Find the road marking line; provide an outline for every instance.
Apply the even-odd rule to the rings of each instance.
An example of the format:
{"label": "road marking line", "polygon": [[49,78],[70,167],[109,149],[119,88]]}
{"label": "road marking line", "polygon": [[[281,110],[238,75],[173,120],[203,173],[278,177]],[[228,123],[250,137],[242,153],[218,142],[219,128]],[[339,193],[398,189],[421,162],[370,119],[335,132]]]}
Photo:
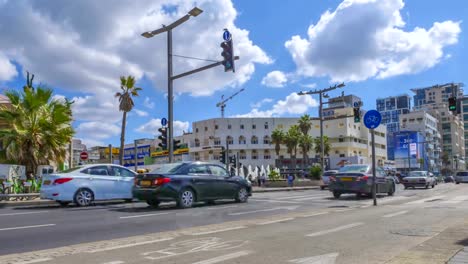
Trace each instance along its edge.
{"label": "road marking line", "polygon": [[277,223],[293,220],[296,218],[286,218],[282,219],[274,220],[258,223],[255,225],[265,225]]}
{"label": "road marking line", "polygon": [[295,201],[305,201],[310,200],[321,199],[329,197],[328,195],[325,196],[321,195],[319,196],[314,196],[296,199],[292,199]]}
{"label": "road marking line", "polygon": [[167,211],[166,213],[162,213],[148,214],[139,215],[125,216],[120,217],[118,218],[122,219],[136,218],[143,217],[156,216],[160,215],[164,215],[169,214]]}
{"label": "road marking line", "polygon": [[417,204],[421,204],[426,202],[427,201],[439,199],[446,197],[444,195],[440,195],[438,196],[434,196],[418,200],[406,203],[404,204],[410,205]]}
{"label": "road marking line", "polygon": [[122,264],[126,262],[122,261],[110,261],[112,262],[107,262],[101,264]]}
{"label": "road marking line", "polygon": [[347,208],[345,209],[338,209],[332,211],[334,212],[344,212],[352,210],[352,208]]}
{"label": "road marking line", "polygon": [[450,200],[446,201],[443,201],[440,203],[445,204],[455,204],[460,203],[466,200],[468,200],[468,196],[467,195],[463,195],[461,196],[457,196]]}
{"label": "road marking line", "polygon": [[390,214],[385,215],[382,217],[386,218],[390,218],[396,216],[402,215],[408,212],[409,211],[399,211],[401,212],[397,212]]}
{"label": "road marking line", "polygon": [[242,229],[247,227],[245,226],[234,226],[236,227],[231,227],[223,229],[218,230],[214,230],[201,232],[190,233],[190,235],[196,236],[199,235],[203,235],[216,233],[228,231]]}
{"label": "road marking line", "polygon": [[228,206],[220,206],[206,208],[209,210],[222,209],[231,208],[235,208],[239,206],[236,205],[232,205]]}
{"label": "road marking line", "polygon": [[323,194],[309,194],[307,195],[293,196],[277,197],[274,199],[296,199],[308,197],[317,196],[323,196]]}
{"label": "road marking line", "polygon": [[[265,212],[279,210],[294,210],[287,207],[274,207],[276,208],[263,209],[259,210],[247,211],[232,213],[231,213],[227,215],[235,216],[239,215],[250,214],[260,212]],[[294,206],[296,207],[298,206]],[[293,208],[295,209],[297,208]]]}
{"label": "road marking line", "polygon": [[131,247],[149,244],[160,242],[167,241],[174,239],[175,238],[169,237],[171,238],[164,238],[148,241],[132,243],[132,244],[119,245],[105,248],[101,248],[88,251],[85,252],[87,253],[95,253],[100,252],[113,250],[118,249]]}
{"label": "road marking line", "polygon": [[296,201],[277,200],[273,200],[263,199],[251,198],[253,199],[249,199],[251,200],[264,202],[277,203],[283,203],[300,204],[304,204],[304,203]]}
{"label": "road marking line", "polygon": [[241,251],[228,254],[205,260],[199,261],[191,264],[213,264],[223,262],[232,259],[248,255],[252,253],[253,253],[253,251],[243,250],[245,251]]}
{"label": "road marking line", "polygon": [[0,228],[0,231],[17,230],[20,229],[27,229],[31,228],[44,227],[54,226],[57,224],[44,224],[42,225],[23,226],[18,227],[4,228]]}
{"label": "road marking line", "polygon": [[41,259],[36,259],[25,261],[19,262],[15,262],[15,264],[29,264],[43,262],[53,260],[53,258],[39,258]]}
{"label": "road marking line", "polygon": [[306,235],[308,237],[314,237],[330,233],[337,232],[343,230],[348,229],[359,226],[364,225],[364,223],[360,222],[356,222],[358,223],[354,223],[347,225],[341,226],[336,228],[325,230],[313,233]]}
{"label": "road marking line", "polygon": [[320,213],[316,213],[299,216],[302,217],[312,217],[322,215],[328,214],[330,212],[318,212]]}
{"label": "road marking line", "polygon": [[8,216],[23,215],[31,214],[46,213],[50,211],[36,211],[34,212],[26,212],[14,213],[10,213],[0,214],[0,216]]}

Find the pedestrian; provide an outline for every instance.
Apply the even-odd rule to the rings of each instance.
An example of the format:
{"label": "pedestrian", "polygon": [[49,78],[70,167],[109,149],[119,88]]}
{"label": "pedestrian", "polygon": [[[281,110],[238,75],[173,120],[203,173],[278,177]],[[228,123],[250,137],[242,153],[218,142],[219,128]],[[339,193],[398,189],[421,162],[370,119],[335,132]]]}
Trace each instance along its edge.
{"label": "pedestrian", "polygon": [[266,185],[266,177],[265,173],[262,173],[260,180],[261,180],[261,184],[264,188]]}
{"label": "pedestrian", "polygon": [[288,174],[287,178],[288,184],[289,187],[293,187],[293,183],[294,179],[292,174]]}
{"label": "pedestrian", "polygon": [[257,186],[260,187],[261,187],[261,179],[257,174]]}

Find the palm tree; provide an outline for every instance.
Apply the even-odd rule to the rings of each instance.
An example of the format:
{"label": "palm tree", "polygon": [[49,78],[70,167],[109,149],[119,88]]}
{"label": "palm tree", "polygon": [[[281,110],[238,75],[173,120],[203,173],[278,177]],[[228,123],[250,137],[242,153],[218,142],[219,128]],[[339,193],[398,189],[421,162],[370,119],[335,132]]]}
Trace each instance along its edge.
{"label": "palm tree", "polygon": [[36,172],[38,165],[47,164],[54,162],[61,163],[65,161],[67,150],[67,146],[71,141],[74,131],[71,125],[73,120],[71,106],[73,102],[52,99],[53,94],[52,90],[43,86],[33,87],[28,76],[28,84],[24,87],[23,92],[13,91],[8,91],[4,94],[10,99],[11,106],[0,106],[0,118],[7,124],[6,128],[0,130],[0,138],[2,138],[4,145],[4,157],[9,161],[26,166],[27,172]]}
{"label": "palm tree", "polygon": [[303,170],[305,170],[306,159],[307,161],[308,159],[308,152],[312,149],[314,141],[312,137],[309,135],[303,135],[300,137],[299,144],[299,145],[302,151],[303,157]]}
{"label": "palm tree", "polygon": [[297,147],[299,143],[299,140],[301,136],[301,132],[298,125],[294,125],[289,128],[289,129],[285,136],[285,140],[284,141],[286,145],[288,154],[290,154],[290,158],[291,158],[293,162],[293,166],[295,169],[296,165]]}
{"label": "palm tree", "polygon": [[[328,157],[331,147],[329,140],[330,139],[326,136],[323,137],[324,145],[324,155]],[[314,145],[315,145],[314,149],[316,153],[320,155],[321,151],[321,142],[320,137],[316,137],[314,140]]]}
{"label": "palm tree", "polygon": [[309,131],[312,127],[311,118],[308,114],[302,115],[298,122],[299,127],[301,132],[305,135],[307,135]]}
{"label": "palm tree", "polygon": [[284,139],[285,135],[283,131],[278,129],[275,129],[272,133],[271,138],[272,136],[272,140],[271,143],[275,144],[275,152],[278,157],[281,149],[281,144],[285,143],[284,142]]}
{"label": "palm tree", "polygon": [[139,96],[138,91],[143,89],[135,86],[135,78],[132,76],[121,76],[120,78],[121,84],[120,88],[122,92],[117,92],[114,96],[119,98],[119,111],[123,111],[123,116],[122,123],[120,143],[119,157],[119,161],[122,166],[123,163],[123,155],[125,140],[125,135],[126,121],[127,113],[131,111],[134,106],[134,102],[132,98]]}

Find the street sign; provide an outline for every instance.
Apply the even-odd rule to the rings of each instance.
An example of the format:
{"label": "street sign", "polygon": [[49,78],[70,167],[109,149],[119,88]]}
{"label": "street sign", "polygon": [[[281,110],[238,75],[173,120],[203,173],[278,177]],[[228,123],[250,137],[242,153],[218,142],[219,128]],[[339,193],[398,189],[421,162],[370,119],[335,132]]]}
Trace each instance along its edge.
{"label": "street sign", "polygon": [[225,41],[229,41],[231,38],[231,34],[226,28],[223,33],[223,38]]}
{"label": "street sign", "polygon": [[88,158],[88,153],[84,151],[80,153],[80,159],[83,160],[87,160]]}
{"label": "street sign", "polygon": [[360,107],[362,102],[360,101],[356,102],[355,103],[354,101],[353,106],[356,108]]}
{"label": "street sign", "polygon": [[376,110],[368,110],[364,116],[364,125],[369,129],[374,129],[378,127],[380,125],[382,118],[381,114]]}
{"label": "street sign", "polygon": [[166,126],[167,124],[167,119],[166,118],[162,118],[161,120],[161,124],[162,126]]}
{"label": "street sign", "polygon": [[417,144],[415,143],[411,143],[409,144],[410,150],[410,155],[417,155]]}

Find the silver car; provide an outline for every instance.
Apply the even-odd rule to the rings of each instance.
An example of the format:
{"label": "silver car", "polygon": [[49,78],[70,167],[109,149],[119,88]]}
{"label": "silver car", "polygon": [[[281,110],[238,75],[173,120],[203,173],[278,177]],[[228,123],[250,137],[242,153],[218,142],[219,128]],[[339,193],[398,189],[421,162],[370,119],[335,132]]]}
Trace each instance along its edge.
{"label": "silver car", "polygon": [[456,184],[463,183],[468,183],[468,171],[461,171],[457,172],[455,176],[455,180]]}
{"label": "silver car", "polygon": [[324,172],[321,178],[322,178],[322,182],[320,186],[321,190],[323,190],[327,187],[328,187],[330,180],[330,176],[332,176],[339,172],[337,171],[339,170],[329,170]]}
{"label": "silver car", "polygon": [[405,188],[406,189],[410,187],[414,188],[417,187],[423,187],[427,189],[430,185],[433,189],[434,188],[436,184],[436,180],[433,174],[426,171],[413,171],[409,172],[408,176],[403,178],[403,182],[402,182]]}

